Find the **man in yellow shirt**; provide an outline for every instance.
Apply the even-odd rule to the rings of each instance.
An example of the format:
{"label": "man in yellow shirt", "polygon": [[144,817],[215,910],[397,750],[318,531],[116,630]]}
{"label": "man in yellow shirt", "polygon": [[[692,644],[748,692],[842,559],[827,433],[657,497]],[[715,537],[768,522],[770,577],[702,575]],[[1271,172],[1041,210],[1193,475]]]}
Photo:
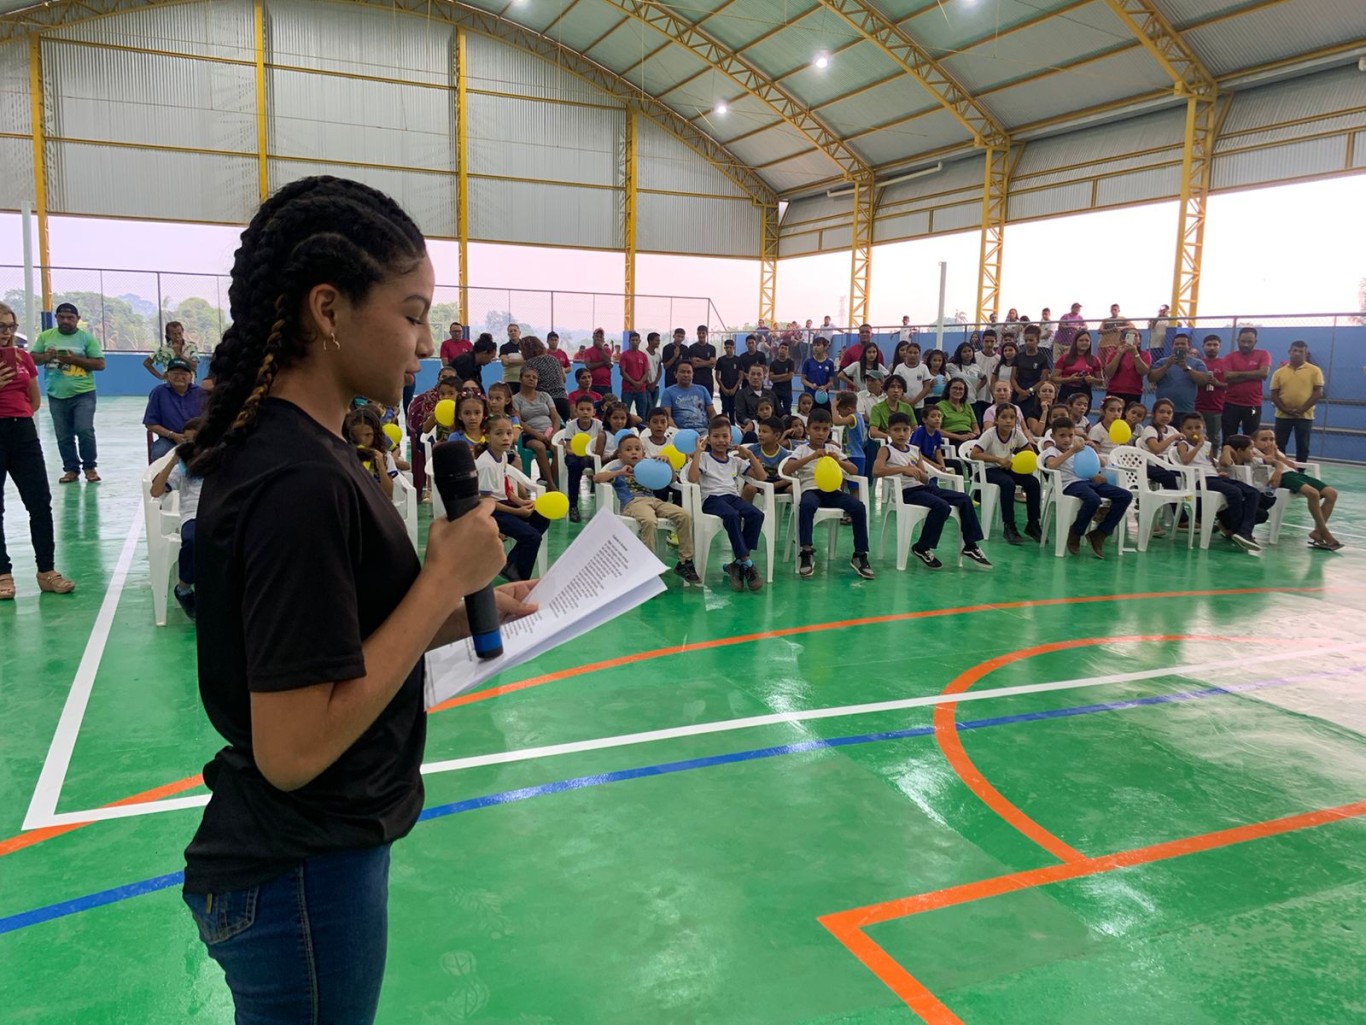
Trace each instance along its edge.
{"label": "man in yellow shirt", "polygon": [[1308,344],[1298,339],[1289,348],[1289,361],[1274,372],[1271,379],[1271,398],[1275,408],[1275,431],[1277,446],[1281,451],[1286,451],[1289,438],[1293,432],[1296,450],[1296,460],[1301,463],[1308,461],[1310,436],[1316,405],[1324,397],[1324,378],[1320,368],[1308,362]]}

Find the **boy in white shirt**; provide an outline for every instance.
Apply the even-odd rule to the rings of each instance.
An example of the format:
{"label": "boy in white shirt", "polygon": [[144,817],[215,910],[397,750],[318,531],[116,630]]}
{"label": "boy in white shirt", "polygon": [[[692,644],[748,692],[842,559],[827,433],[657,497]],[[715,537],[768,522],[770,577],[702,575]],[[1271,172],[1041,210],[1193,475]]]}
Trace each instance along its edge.
{"label": "boy in white shirt", "polygon": [[673,571],[688,584],[700,585],[701,581],[693,564],[693,540],[691,515],[680,506],[657,497],[654,491],[636,482],[633,472],[636,466],[645,456],[641,438],[627,435],[618,445],[617,458],[593,476],[595,483],[610,483],[616,493],[621,514],[640,523],[640,540],[651,551],[655,550],[657,525],[660,519],[670,520],[676,525],[679,560]]}
{"label": "boy in white shirt", "polygon": [[815,463],[826,455],[836,460],[844,474],[855,474],[855,465],[844,457],[839,447],[829,442],[833,420],[828,409],[817,408],[812,410],[807,426],[807,440],[793,448],[792,457],[784,464],[783,473],[798,478],[803,488],[799,510],[799,576],[810,579],[814,572],[814,555],[812,541],[815,512],[821,508],[839,508],[850,517],[854,538],[854,551],[850,564],[862,579],[873,579],[875,575],[868,561],[868,534],[865,504],[842,489],[830,492],[821,491],[814,485]]}
{"label": "boy in white shirt", "polygon": [[[1086,439],[1076,432],[1074,422],[1067,415],[1060,415],[1052,421],[1051,435],[1040,452],[1040,458],[1046,468],[1060,472],[1064,494],[1080,500],[1080,509],[1069,531],[1067,549],[1070,554],[1078,554],[1084,532],[1097,559],[1104,559],[1103,543],[1122,521],[1133,498],[1131,491],[1109,483],[1101,472],[1089,479],[1079,478],[1072,461],[1076,454],[1087,447]],[[1098,527],[1087,532],[1087,528],[1104,500],[1110,501],[1110,508]]]}
{"label": "boy in white shirt", "polygon": [[920,449],[910,442],[912,433],[909,415],[898,412],[889,417],[889,443],[878,450],[873,469],[874,477],[897,477],[905,503],[927,508],[929,512],[911,552],[922,564],[931,569],[941,568],[943,564],[934,554],[945,523],[955,509],[959,512],[964,557],[985,569],[992,566],[978,545],[983,535],[971,499],[966,493],[940,489],[930,480],[934,465],[926,462]]}
{"label": "boy in white shirt", "polygon": [[[192,623],[196,618],[194,582],[195,521],[203,478],[189,475],[183,455],[178,454],[156,476],[149,489],[152,497],[157,498],[173,490],[179,492],[179,524],[181,540],[178,562],[178,579],[174,589],[175,598]],[[195,417],[187,421],[182,429],[187,453],[194,440],[201,425],[201,418]]]}
{"label": "boy in white shirt", "polygon": [[1183,415],[1180,426],[1182,437],[1177,442],[1178,458],[1183,465],[1195,467],[1204,476],[1206,489],[1224,495],[1228,506],[1218,514],[1221,532],[1240,547],[1249,552],[1261,551],[1261,547],[1252,536],[1260,503],[1260,491],[1251,485],[1220,476],[1209,442],[1205,439],[1203,416],[1196,411]]}
{"label": "boy in white shirt", "polygon": [[999,489],[1005,541],[1013,545],[1022,545],[1023,539],[1016,528],[1015,491],[1017,487],[1024,491],[1027,511],[1026,535],[1036,542],[1043,538],[1040,527],[1041,485],[1036,475],[1015,473],[1011,468],[1014,454],[1030,447],[1029,441],[1018,426],[1018,412],[1013,404],[1007,402],[996,406],[993,426],[974,442],[971,457],[987,463],[986,480]]}
{"label": "boy in white shirt", "polygon": [[663,448],[669,444],[676,433],[676,429],[670,426],[668,412],[660,407],[651,410],[647,420],[647,430],[642,430],[641,437],[645,458],[659,458]]}
{"label": "boy in white shirt", "polygon": [[514,541],[502,573],[506,579],[513,582],[533,579],[536,559],[549,521],[536,511],[532,499],[521,494],[521,489],[508,475],[508,456],[514,445],[518,432],[506,416],[494,416],[489,419],[482,449],[475,462],[478,474],[480,495],[494,499],[494,518],[502,535]]}
{"label": "boy in white shirt", "polygon": [[[579,506],[581,483],[584,472],[593,466],[592,456],[587,453],[592,452],[596,441],[602,430],[602,424],[594,415],[594,403],[590,397],[579,397],[574,404],[575,417],[565,425],[563,441],[567,474],[567,491],[570,502],[568,517],[571,522],[577,523],[581,521]],[[572,448],[573,439],[580,434],[588,436],[588,445],[583,456],[575,455]]]}
{"label": "boy in white shirt", "polygon": [[765,481],[767,472],[750,449],[732,445],[732,426],[728,418],[719,415],[709,422],[706,446],[698,445],[688,466],[688,481],[699,485],[703,500],[701,512],[721,518],[732,547],[735,559],[724,566],[732,591],[741,592],[747,586],[753,593],[762,589],[763,581],[750,556],[758,544],[765,517],[764,512],[740,496],[740,480],[743,476]]}

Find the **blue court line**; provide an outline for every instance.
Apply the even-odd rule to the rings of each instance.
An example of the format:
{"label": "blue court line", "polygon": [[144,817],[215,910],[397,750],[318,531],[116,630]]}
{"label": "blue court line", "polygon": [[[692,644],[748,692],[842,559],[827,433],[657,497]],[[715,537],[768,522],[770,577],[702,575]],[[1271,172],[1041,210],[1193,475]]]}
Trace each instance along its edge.
{"label": "blue court line", "polygon": [[[793,754],[932,735],[934,726],[920,726],[906,729],[792,743],[571,778],[429,807],[420,812],[419,822],[452,815],[605,784]],[[961,732],[1021,723],[1063,718],[1202,699],[1296,684],[1307,680],[1362,673],[1362,667],[1352,667],[1260,681],[1114,701],[956,722],[956,729]],[[184,880],[181,870],[0,918],[0,935],[178,885]]]}

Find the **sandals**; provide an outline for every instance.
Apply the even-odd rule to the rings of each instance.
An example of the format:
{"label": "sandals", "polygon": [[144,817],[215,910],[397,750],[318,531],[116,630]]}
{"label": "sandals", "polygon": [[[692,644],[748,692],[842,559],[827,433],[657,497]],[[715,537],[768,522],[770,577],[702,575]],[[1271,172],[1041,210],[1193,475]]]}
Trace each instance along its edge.
{"label": "sandals", "polygon": [[59,478],[58,483],[61,484],[67,484],[76,482],[79,478],[79,474],[74,471],[67,471]]}
{"label": "sandals", "polygon": [[1317,538],[1311,538],[1308,542],[1308,547],[1315,549],[1329,551],[1336,551],[1344,547],[1343,543],[1339,541],[1335,541],[1332,543],[1325,542]]}
{"label": "sandals", "polygon": [[44,573],[37,574],[36,579],[41,591],[46,593],[67,594],[75,590],[75,584],[54,570]]}
{"label": "sandals", "polygon": [[7,601],[14,600],[16,595],[16,591],[12,574],[5,574],[0,574],[0,601]]}

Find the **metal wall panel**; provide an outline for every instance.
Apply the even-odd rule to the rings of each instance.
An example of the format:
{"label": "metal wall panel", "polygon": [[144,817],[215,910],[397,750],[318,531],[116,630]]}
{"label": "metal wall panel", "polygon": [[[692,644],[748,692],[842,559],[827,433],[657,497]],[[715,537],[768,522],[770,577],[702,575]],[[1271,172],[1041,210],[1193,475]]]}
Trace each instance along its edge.
{"label": "metal wall panel", "polygon": [[788,236],[780,238],[779,247],[779,258],[786,258],[805,255],[813,255],[821,252],[820,243],[820,232]]}
{"label": "metal wall panel", "polygon": [[560,246],[613,249],[622,247],[621,190],[471,178],[469,184],[470,238],[482,241],[521,242]]}
{"label": "metal wall panel", "polygon": [[1352,65],[1292,80],[1235,93],[1221,133],[1220,148],[1241,148],[1251,145],[1290,140],[1310,134],[1348,131],[1366,126],[1366,77]]}
{"label": "metal wall panel", "polygon": [[43,33],[46,37],[74,39],[113,45],[132,46],[177,53],[250,61],[254,60],[252,0],[210,0],[210,2],[174,3],[138,8],[105,17],[93,18]]}
{"label": "metal wall panel", "polygon": [[613,186],[621,184],[621,165],[625,128],[625,109],[607,109],[545,102],[533,99],[471,94],[467,96],[469,121],[467,133],[471,173],[515,177],[543,178],[562,182]]}
{"label": "metal wall panel", "polygon": [[566,100],[598,104],[614,102],[610,98],[573,74],[527,52],[478,34],[468,33],[466,37],[467,88],[524,96]]}
{"label": "metal wall panel", "polygon": [[267,0],[267,59],[276,64],[442,85],[450,84],[453,37],[453,27],[442,21],[411,16],[397,10],[359,4],[321,2],[317,0]]}
{"label": "metal wall panel", "polygon": [[1179,198],[1181,189],[1181,166],[1167,166],[1137,171],[1122,175],[1099,179],[1095,185],[1095,207],[1103,207]]}
{"label": "metal wall panel", "polygon": [[933,224],[935,232],[939,234],[963,230],[981,228],[982,208],[980,200],[979,201],[934,208],[933,214]]}
{"label": "metal wall panel", "polygon": [[1215,159],[1211,188],[1218,190],[1244,188],[1268,182],[1315,177],[1344,170],[1346,147],[1344,138],[1329,137],[1220,156]]}
{"label": "metal wall panel", "polygon": [[47,41],[43,45],[43,74],[46,96],[46,133],[56,137],[247,152],[256,150],[254,70],[250,67]]}
{"label": "metal wall panel", "polygon": [[268,70],[267,91],[269,106],[269,152],[278,155],[307,157],[327,161],[346,161],[447,170],[455,169],[453,127],[453,94],[446,90],[290,71]]}
{"label": "metal wall panel", "polygon": [[1088,209],[1091,204],[1093,186],[1090,180],[1058,185],[1035,190],[1010,193],[1008,204],[1008,220],[1023,220],[1062,215]]}
{"label": "metal wall panel", "polygon": [[0,133],[30,134],[31,106],[29,90],[28,46],[24,42],[0,46]]}
{"label": "metal wall panel", "polygon": [[[318,161],[272,160],[268,162],[269,187],[272,192],[289,182],[312,175],[333,175],[359,181],[386,193],[399,203],[414,219],[425,235],[436,237],[455,238],[456,178],[451,174],[445,174],[340,165]],[[257,204],[253,196],[252,208]]]}
{"label": "metal wall panel", "polygon": [[97,145],[53,142],[46,145],[49,209],[54,213],[232,223],[245,223],[259,204],[256,158],[143,150]]}
{"label": "metal wall panel", "polygon": [[700,255],[758,257],[761,223],[760,209],[751,203],[731,200],[640,193],[637,199],[637,247],[641,250],[696,254]]}
{"label": "metal wall panel", "polygon": [[746,193],[685,143],[647,119],[639,116],[636,120],[638,187],[710,195],[748,198]]}
{"label": "metal wall panel", "polygon": [[0,138],[0,166],[4,173],[0,173],[0,209],[12,210],[21,208],[23,204],[34,200],[33,149],[31,141],[27,139]]}

